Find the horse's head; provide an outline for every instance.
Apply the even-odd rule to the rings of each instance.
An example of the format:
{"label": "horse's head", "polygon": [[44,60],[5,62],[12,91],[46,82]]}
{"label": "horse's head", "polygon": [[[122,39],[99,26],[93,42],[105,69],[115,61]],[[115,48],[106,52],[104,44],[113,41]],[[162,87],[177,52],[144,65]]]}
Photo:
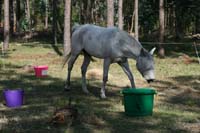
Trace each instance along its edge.
{"label": "horse's head", "polygon": [[136,64],[137,68],[142,75],[147,81],[149,83],[153,81],[154,81],[155,77],[154,70],[154,63],[153,56],[152,56],[154,51],[155,51],[156,48],[154,48],[149,52],[148,52],[144,49],[142,47],[140,54],[137,58],[136,62],[137,62]]}

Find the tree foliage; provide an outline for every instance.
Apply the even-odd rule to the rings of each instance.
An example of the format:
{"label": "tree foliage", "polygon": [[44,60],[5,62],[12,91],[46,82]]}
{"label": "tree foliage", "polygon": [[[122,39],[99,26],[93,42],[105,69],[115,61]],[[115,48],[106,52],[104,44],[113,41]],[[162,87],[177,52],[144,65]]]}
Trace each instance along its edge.
{"label": "tree foliage", "polygon": [[[165,16],[165,37],[167,38],[182,39],[186,35],[196,34],[200,32],[200,2],[196,0],[164,0]],[[106,0],[72,0],[72,24],[77,23],[81,24],[90,23],[103,26],[106,26],[107,16],[107,5]],[[158,32],[159,28],[159,0],[139,0],[139,29],[140,39],[152,41],[157,41]],[[40,31],[44,29],[45,23],[45,16],[47,0],[30,0],[30,20],[27,19],[26,10],[26,0],[13,0],[15,5],[16,14],[19,14],[17,11],[20,11],[20,15],[20,19],[13,23],[20,23],[19,26],[20,30],[17,30],[17,32],[22,31],[20,32],[27,31],[28,27],[28,23],[31,23],[32,30],[36,31]],[[132,21],[134,6],[134,0],[123,0],[124,30],[130,31]],[[57,4],[56,15],[56,25],[58,34],[58,38],[62,38],[63,31],[64,27],[64,0],[56,0]],[[48,8],[48,20],[49,25],[48,28],[51,28],[53,25],[53,0],[48,0],[49,3]],[[114,16],[114,25],[118,26],[117,25],[118,21],[118,0],[113,0],[115,5]],[[3,0],[0,0],[0,19],[1,27],[4,20],[2,15],[4,4]]]}

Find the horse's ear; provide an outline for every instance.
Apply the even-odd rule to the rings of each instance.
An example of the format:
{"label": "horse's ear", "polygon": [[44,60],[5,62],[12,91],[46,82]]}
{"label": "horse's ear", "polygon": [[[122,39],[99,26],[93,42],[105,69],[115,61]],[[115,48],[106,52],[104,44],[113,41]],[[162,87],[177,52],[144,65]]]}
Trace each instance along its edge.
{"label": "horse's ear", "polygon": [[153,54],[156,49],[156,47],[155,47],[149,52],[152,56]]}

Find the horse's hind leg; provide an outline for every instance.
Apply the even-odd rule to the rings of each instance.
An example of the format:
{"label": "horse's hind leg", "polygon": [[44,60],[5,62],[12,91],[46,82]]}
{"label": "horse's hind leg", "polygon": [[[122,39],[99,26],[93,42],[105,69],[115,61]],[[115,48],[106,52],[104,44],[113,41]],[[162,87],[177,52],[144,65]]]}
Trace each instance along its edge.
{"label": "horse's hind leg", "polygon": [[72,55],[69,57],[68,66],[68,72],[67,79],[65,83],[65,89],[66,91],[70,90],[70,83],[71,71],[73,67],[73,65],[76,60],[78,56],[78,54],[76,55]]}
{"label": "horse's hind leg", "polygon": [[82,88],[85,93],[89,93],[89,92],[86,85],[86,73],[89,63],[90,65],[91,58],[88,54],[84,53],[84,59],[83,63],[81,67],[82,77]]}
{"label": "horse's hind leg", "polygon": [[103,73],[103,81],[100,94],[101,98],[106,98],[105,91],[106,83],[108,80],[108,75],[109,67],[111,63],[111,60],[109,59],[104,59]]}

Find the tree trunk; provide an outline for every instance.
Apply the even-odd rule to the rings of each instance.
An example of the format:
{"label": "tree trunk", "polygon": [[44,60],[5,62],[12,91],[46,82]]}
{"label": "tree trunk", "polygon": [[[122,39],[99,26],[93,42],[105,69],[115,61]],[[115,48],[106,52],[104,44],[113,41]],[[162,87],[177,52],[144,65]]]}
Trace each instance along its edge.
{"label": "tree trunk", "polygon": [[160,0],[159,3],[159,55],[160,57],[164,57],[165,56],[165,52],[163,47],[164,37],[164,31],[165,33],[164,28],[165,25],[164,20],[165,16],[164,15],[164,0]]}
{"label": "tree trunk", "polygon": [[114,26],[114,4],[113,0],[107,0],[107,26],[109,27],[110,26]]}
{"label": "tree trunk", "polygon": [[19,32],[20,32],[20,19],[21,11],[20,0],[16,0],[16,31]]}
{"label": "tree trunk", "polygon": [[96,24],[96,13],[97,15],[96,10],[96,5],[95,7],[96,1],[94,0],[92,0],[92,5],[91,9],[92,7],[91,12],[92,23],[95,24]]}
{"label": "tree trunk", "polygon": [[57,43],[57,0],[53,0],[53,28],[52,26],[53,30],[52,28],[53,34],[53,44],[56,45]]}
{"label": "tree trunk", "polygon": [[92,7],[91,3],[92,5],[91,0],[87,0],[86,7],[86,21],[87,23],[91,23],[92,21],[91,16],[91,11]]}
{"label": "tree trunk", "polygon": [[2,21],[1,15],[2,17],[2,4],[3,6],[2,0],[0,0],[0,26],[1,28],[2,24],[1,20]]}
{"label": "tree trunk", "polygon": [[100,19],[98,18],[100,18],[98,10],[99,2],[100,1],[94,0],[93,5],[93,15],[92,13],[93,17],[93,23],[98,24],[100,23]]}
{"label": "tree trunk", "polygon": [[85,20],[84,15],[84,4],[81,0],[80,2],[80,13],[79,11],[80,15],[79,14],[80,18],[80,23],[83,24],[84,24],[84,18]]}
{"label": "tree trunk", "polygon": [[119,0],[118,5],[118,25],[119,29],[123,30],[123,0]]}
{"label": "tree trunk", "polygon": [[4,0],[4,38],[3,49],[6,50],[9,48],[9,0]]}
{"label": "tree trunk", "polygon": [[13,32],[16,32],[16,0],[13,0]]}
{"label": "tree trunk", "polygon": [[64,21],[64,56],[68,55],[70,53],[71,47],[71,0],[65,0],[65,6]]}
{"label": "tree trunk", "polygon": [[200,15],[198,14],[196,18],[196,21],[195,24],[196,22],[195,29],[196,34],[200,34]]}
{"label": "tree trunk", "polygon": [[93,18],[92,20],[93,11],[92,9],[93,3],[95,1],[92,0],[86,0],[84,1],[80,1],[80,20],[81,24],[90,23],[92,23]]}
{"label": "tree trunk", "polygon": [[10,34],[12,37],[13,33],[14,21],[13,7],[13,0],[9,0],[9,19],[10,23],[9,21],[10,27]]}
{"label": "tree trunk", "polygon": [[135,0],[134,8],[135,18],[135,39],[138,40],[139,39],[139,35],[138,22],[138,0]]}
{"label": "tree trunk", "polygon": [[175,9],[175,25],[176,39],[182,39],[183,37],[183,21],[182,17],[183,13],[182,8],[181,9],[179,5],[176,1],[175,4],[176,2]]}
{"label": "tree trunk", "polygon": [[48,9],[49,5],[48,7],[49,3],[48,0],[46,0],[45,3],[45,30],[48,29]]}
{"label": "tree trunk", "polygon": [[169,25],[168,26],[169,30],[169,34],[170,34],[174,35],[175,31],[174,33],[175,25],[175,20],[174,22],[175,17],[175,13],[174,9],[175,9],[174,5],[170,5],[169,14]]}
{"label": "tree trunk", "polygon": [[133,12],[131,22],[131,27],[129,32],[132,33],[133,31],[133,29],[134,25],[133,27],[134,23],[135,14],[135,10],[133,10]]}
{"label": "tree trunk", "polygon": [[25,10],[26,14],[26,18],[28,22],[28,29],[30,32],[31,26],[30,13],[30,1],[28,0],[26,0],[26,4],[25,2],[26,7]]}

